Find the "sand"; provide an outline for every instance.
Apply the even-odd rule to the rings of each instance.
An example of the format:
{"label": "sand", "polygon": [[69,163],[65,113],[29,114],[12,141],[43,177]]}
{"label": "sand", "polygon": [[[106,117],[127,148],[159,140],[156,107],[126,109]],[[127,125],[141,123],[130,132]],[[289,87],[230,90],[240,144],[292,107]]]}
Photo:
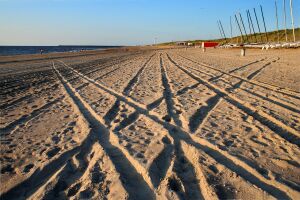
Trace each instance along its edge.
{"label": "sand", "polygon": [[135,48],[103,52],[61,53],[47,55],[7,56],[0,57],[1,114],[0,118],[1,148],[1,162],[0,187],[1,199],[208,199],[300,199],[300,50],[247,50],[245,57],[241,57],[238,49],[209,49],[205,52],[195,48],[177,49]]}

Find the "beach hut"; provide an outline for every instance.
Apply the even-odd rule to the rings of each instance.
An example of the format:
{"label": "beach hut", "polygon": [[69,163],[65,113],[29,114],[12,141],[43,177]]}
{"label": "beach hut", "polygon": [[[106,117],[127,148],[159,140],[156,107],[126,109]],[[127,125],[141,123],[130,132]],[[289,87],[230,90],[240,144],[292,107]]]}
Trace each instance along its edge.
{"label": "beach hut", "polygon": [[188,44],[185,42],[176,42],[176,45],[181,46],[186,46]]}
{"label": "beach hut", "polygon": [[217,42],[202,42],[202,48],[214,47],[218,46],[219,43]]}

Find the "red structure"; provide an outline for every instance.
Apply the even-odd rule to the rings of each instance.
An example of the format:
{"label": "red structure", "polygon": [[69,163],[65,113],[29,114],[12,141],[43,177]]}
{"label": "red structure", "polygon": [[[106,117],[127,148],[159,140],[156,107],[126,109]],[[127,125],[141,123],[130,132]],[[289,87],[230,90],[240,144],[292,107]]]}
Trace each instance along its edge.
{"label": "red structure", "polygon": [[202,48],[204,48],[205,46],[205,48],[209,47],[213,47],[218,46],[219,43],[217,42],[202,42]]}

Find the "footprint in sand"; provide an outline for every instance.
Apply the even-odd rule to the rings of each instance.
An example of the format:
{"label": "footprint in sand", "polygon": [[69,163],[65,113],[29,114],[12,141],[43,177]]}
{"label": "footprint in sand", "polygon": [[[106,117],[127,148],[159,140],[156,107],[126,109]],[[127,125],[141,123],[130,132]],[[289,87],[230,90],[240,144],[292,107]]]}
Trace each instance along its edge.
{"label": "footprint in sand", "polygon": [[70,127],[74,127],[76,125],[76,121],[73,121],[69,123],[68,126]]}
{"label": "footprint in sand", "polygon": [[27,173],[31,171],[30,170],[34,167],[34,164],[29,164],[25,166],[23,170],[23,173]]}
{"label": "footprint in sand", "polygon": [[171,122],[171,117],[169,115],[165,115],[165,116],[161,118],[167,122]]}
{"label": "footprint in sand", "polygon": [[220,173],[219,172],[219,169],[214,165],[209,165],[208,168],[214,172],[216,174]]}
{"label": "footprint in sand", "polygon": [[136,157],[139,158],[144,158],[144,155],[142,153],[138,152],[137,154],[136,152]]}
{"label": "footprint in sand", "polygon": [[183,191],[183,186],[181,182],[177,177],[173,176],[169,178],[168,181],[168,188],[173,191],[175,192],[179,192]]}
{"label": "footprint in sand", "polygon": [[13,166],[9,164],[5,166],[1,169],[1,174],[10,173],[16,172],[14,171],[16,170],[12,167]]}
{"label": "footprint in sand", "polygon": [[226,140],[223,142],[226,147],[231,147],[234,143],[234,141],[232,140]]}
{"label": "footprint in sand", "polygon": [[94,193],[94,191],[90,189],[86,189],[81,192],[80,193],[80,199],[89,199],[93,197]]}
{"label": "footprint in sand", "polygon": [[154,136],[154,133],[147,131],[146,130],[146,135],[150,136]]}
{"label": "footprint in sand", "polygon": [[56,147],[52,149],[47,152],[46,155],[49,157],[47,158],[51,158],[55,156],[61,149],[62,148]]}
{"label": "footprint in sand", "polygon": [[54,143],[57,144],[60,140],[61,139],[57,136],[54,136],[51,138]]}
{"label": "footprint in sand", "polygon": [[77,194],[77,193],[81,187],[81,183],[78,183],[76,184],[72,187],[70,188],[67,194],[68,197],[71,197]]}
{"label": "footprint in sand", "polygon": [[5,153],[8,154],[13,153],[13,150],[6,150]]}

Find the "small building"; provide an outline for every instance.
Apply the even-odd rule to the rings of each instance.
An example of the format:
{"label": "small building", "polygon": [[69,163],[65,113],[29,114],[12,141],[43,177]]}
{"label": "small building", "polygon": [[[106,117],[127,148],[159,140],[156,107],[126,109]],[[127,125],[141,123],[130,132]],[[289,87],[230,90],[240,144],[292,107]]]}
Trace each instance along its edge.
{"label": "small building", "polygon": [[202,48],[215,47],[219,45],[219,43],[217,42],[202,42],[202,46],[201,44]]}
{"label": "small building", "polygon": [[188,44],[185,42],[176,42],[176,45],[179,46],[186,46]]}
{"label": "small building", "polygon": [[198,42],[194,43],[195,48],[201,48],[202,46],[202,42]]}

